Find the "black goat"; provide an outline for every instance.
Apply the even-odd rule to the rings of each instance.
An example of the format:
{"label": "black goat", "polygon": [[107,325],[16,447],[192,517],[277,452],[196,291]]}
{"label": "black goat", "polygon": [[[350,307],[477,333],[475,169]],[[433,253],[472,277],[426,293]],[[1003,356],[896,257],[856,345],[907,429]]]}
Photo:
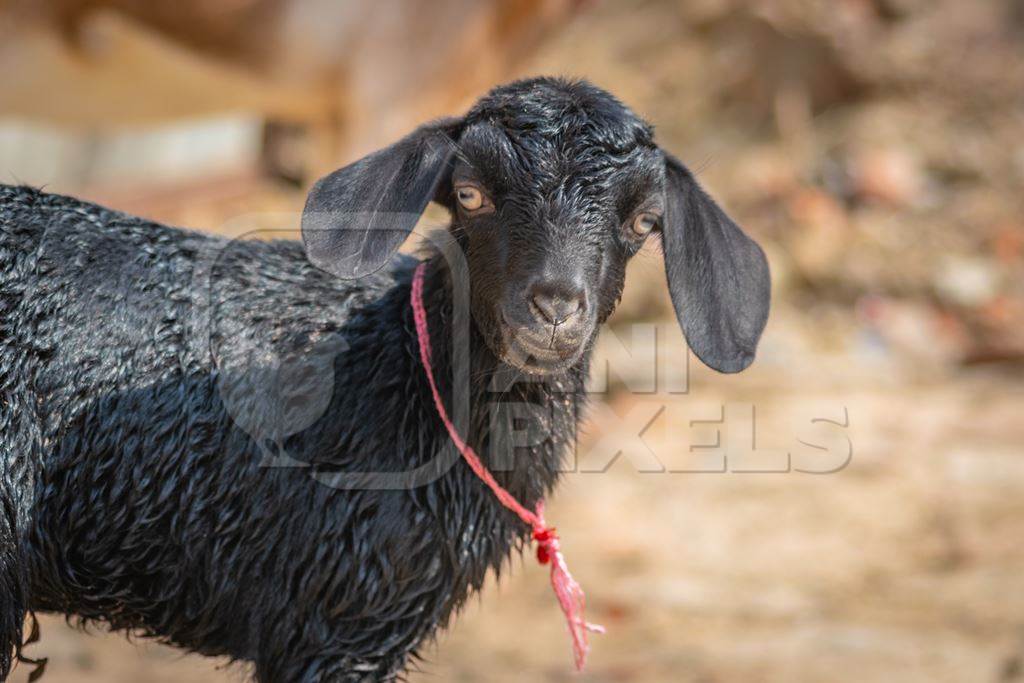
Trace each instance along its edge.
{"label": "black goat", "polygon": [[[750,364],[768,311],[769,281],[765,256],[698,186],[690,172],[654,144],[650,127],[610,95],[584,82],[536,78],[496,88],[463,117],[424,126],[398,143],[323,178],[310,193],[302,221],[304,242],[231,241],[158,225],[79,201],[26,188],[0,187],[0,679],[20,655],[24,621],[30,610],[55,611],[141,633],[196,652],[252,661],[257,681],[389,681],[528,535],[529,530],[500,504],[453,452],[430,396],[418,354],[409,300],[413,258],[392,256],[430,200],[451,210],[450,244],[427,250],[426,301],[443,400],[462,421],[464,434],[504,486],[530,508],[557,483],[560,454],[573,438],[591,342],[620,297],[626,263],[651,232],[661,232],[671,295],[689,344],[705,364],[729,373]],[[519,446],[511,414],[491,409],[506,402],[535,405],[539,437]],[[457,304],[468,293],[468,314]]]}

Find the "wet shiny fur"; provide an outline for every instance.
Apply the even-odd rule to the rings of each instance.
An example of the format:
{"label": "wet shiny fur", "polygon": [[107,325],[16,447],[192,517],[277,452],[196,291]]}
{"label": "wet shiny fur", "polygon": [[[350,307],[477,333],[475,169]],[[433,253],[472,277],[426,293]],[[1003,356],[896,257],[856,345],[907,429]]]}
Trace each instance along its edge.
{"label": "wet shiny fur", "polygon": [[[405,258],[391,272],[345,285],[309,265],[298,243],[234,243],[156,225],[67,198],[5,186],[0,254],[16,268],[3,271],[0,371],[2,394],[0,457],[5,513],[3,568],[5,651],[10,651],[26,609],[57,611],[144,632],[187,649],[254,661],[257,678],[267,681],[371,680],[396,672],[414,649],[452,614],[527,531],[461,463],[431,485],[398,491],[339,490],[317,482],[315,472],[410,470],[447,445],[418,364],[408,300],[410,264]],[[331,336],[347,350],[332,358],[336,385],[321,419],[280,441],[287,454],[312,467],[261,467],[275,447],[260,446],[229,414],[230,395],[264,395],[269,388],[261,373],[223,377],[222,367],[242,366],[254,346],[299,363],[332,348]],[[572,436],[574,402],[558,401],[561,440],[547,443],[498,478],[529,505],[552,486],[559,454]],[[189,331],[200,324],[193,267],[196,262],[215,262],[210,346],[194,344]],[[289,389],[301,399],[322,397],[320,388],[322,363],[292,369]],[[446,305],[433,285],[435,327],[442,325]],[[496,360],[475,355],[474,374],[493,369]],[[522,401],[532,387],[524,384],[505,397]],[[485,422],[473,431],[478,444]]]}

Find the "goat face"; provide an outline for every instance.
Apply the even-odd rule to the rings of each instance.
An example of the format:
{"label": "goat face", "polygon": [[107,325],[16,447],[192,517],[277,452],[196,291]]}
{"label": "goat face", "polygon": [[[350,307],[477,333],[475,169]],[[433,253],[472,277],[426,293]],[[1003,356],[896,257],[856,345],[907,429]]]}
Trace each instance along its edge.
{"label": "goat face", "polygon": [[690,346],[707,365],[724,372],[742,371],[751,361],[768,313],[769,273],[763,253],[698,186],[689,170],[654,144],[651,127],[609,94],[587,83],[542,78],[516,82],[491,91],[463,117],[427,124],[399,142],[321,179],[310,193],[303,218],[303,236],[311,262],[342,277],[355,277],[380,268],[409,234],[429,200],[442,202],[452,212],[452,230],[467,255],[474,319],[497,357],[524,370],[541,374],[560,370],[578,361],[593,339],[598,325],[610,314],[622,292],[626,262],[652,233],[661,233],[671,298]]}
{"label": "goat face", "polygon": [[474,318],[495,352],[508,362],[533,373],[556,370],[576,362],[594,336],[597,325],[609,315],[621,295],[626,262],[638,249],[664,213],[664,157],[653,143],[649,127],[609,95],[589,86],[566,87],[562,84],[542,81],[498,89],[471,110],[460,136],[451,176],[451,205],[455,234],[467,245]]}

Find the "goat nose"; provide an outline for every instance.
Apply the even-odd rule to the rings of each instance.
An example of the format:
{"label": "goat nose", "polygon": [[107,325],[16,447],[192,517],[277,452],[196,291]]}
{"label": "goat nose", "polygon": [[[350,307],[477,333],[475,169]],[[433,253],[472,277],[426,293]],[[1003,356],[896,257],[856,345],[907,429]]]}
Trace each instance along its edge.
{"label": "goat nose", "polygon": [[544,322],[554,325],[559,325],[573,317],[583,309],[585,304],[585,294],[583,288],[572,283],[564,282],[539,282],[532,286],[530,292],[535,316],[540,322]]}

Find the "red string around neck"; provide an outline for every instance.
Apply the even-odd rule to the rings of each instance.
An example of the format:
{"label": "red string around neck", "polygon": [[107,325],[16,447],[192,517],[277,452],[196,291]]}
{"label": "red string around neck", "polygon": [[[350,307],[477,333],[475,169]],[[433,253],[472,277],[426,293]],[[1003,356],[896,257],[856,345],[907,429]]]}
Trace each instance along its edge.
{"label": "red string around neck", "polygon": [[584,621],[582,616],[585,605],[584,592],[569,571],[554,527],[546,526],[543,501],[538,502],[536,511],[528,510],[510,493],[499,484],[474,451],[459,435],[448,415],[437,388],[432,367],[432,354],[426,313],[423,301],[423,289],[426,264],[420,262],[415,271],[412,282],[411,303],[413,309],[420,356],[438,413],[456,447],[472,470],[491,490],[502,505],[516,514],[523,522],[531,527],[533,540],[537,542],[537,559],[542,564],[551,564],[550,576],[551,584],[566,619],[572,640],[576,669],[582,671],[589,649],[587,631],[603,633],[604,627]]}

